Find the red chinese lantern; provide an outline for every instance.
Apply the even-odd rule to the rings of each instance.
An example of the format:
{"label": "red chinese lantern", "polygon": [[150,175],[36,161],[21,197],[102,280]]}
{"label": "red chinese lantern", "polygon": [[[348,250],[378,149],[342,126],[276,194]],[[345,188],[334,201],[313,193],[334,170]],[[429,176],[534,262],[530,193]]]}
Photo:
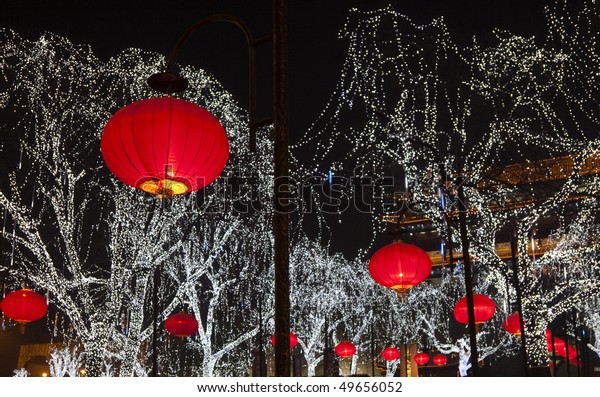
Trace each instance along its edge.
{"label": "red chinese lantern", "polygon": [[396,360],[400,357],[400,351],[397,349],[392,347],[388,347],[382,350],[381,354],[382,358],[388,362]]}
{"label": "red chinese lantern", "polygon": [[[489,320],[494,316],[496,306],[494,302],[487,296],[479,294],[473,294],[475,323],[480,324]],[[457,321],[463,324],[468,324],[467,300],[465,296],[456,303],[454,310],[454,316]]]}
{"label": "red chinese lantern", "polygon": [[224,130],[216,118],[205,109],[187,101],[171,97],[161,97],[142,100],[123,107],[111,117],[104,128],[101,143],[101,151],[108,168],[118,179],[131,186],[162,198],[168,198],[200,189],[206,186],[219,176],[227,161],[229,154],[229,144]]}
{"label": "red chinese lantern", "polygon": [[577,358],[577,352],[575,347],[571,345],[568,346],[568,357],[567,354],[567,345],[564,340],[561,339],[562,343],[558,346],[557,347],[556,340],[558,338],[555,338],[556,354],[569,360],[576,360]]}
{"label": "red chinese lantern", "polygon": [[199,325],[196,319],[193,315],[184,312],[180,312],[171,315],[167,319],[165,323],[165,327],[170,334],[183,338],[189,336],[191,336],[197,333]]}
{"label": "red chinese lantern", "polygon": [[[556,354],[561,355],[562,352],[564,356],[564,353],[566,349],[566,343],[563,339],[556,337],[554,339],[554,350]],[[549,341],[547,347],[549,352],[552,352],[552,345]]]}
{"label": "red chinese lantern", "polygon": [[438,366],[443,366],[447,364],[447,360],[448,361],[446,356],[442,354],[439,354],[435,356],[434,355],[433,360],[434,364]]}
{"label": "red chinese lantern", "polygon": [[520,313],[516,312],[511,314],[504,320],[502,324],[502,328],[507,332],[514,335],[519,336],[521,335],[521,331],[519,314]]}
{"label": "red chinese lantern", "polygon": [[430,275],[432,264],[430,257],[425,251],[413,245],[398,242],[394,242],[379,249],[372,257],[369,263],[369,272],[374,281],[383,286],[395,290],[400,298],[403,298],[409,289],[425,280]]}
{"label": "red chinese lantern", "polygon": [[574,361],[572,360],[577,360],[578,355],[576,347],[572,345],[569,345],[568,356],[566,353],[566,348],[565,350],[565,354],[569,360]]}
{"label": "red chinese lantern", "polygon": [[[566,350],[566,344],[564,340],[560,338],[556,337],[554,337],[554,350],[557,355],[559,355]],[[552,352],[553,351],[552,340],[552,334],[550,330],[546,328],[545,335],[546,335],[547,347],[548,352]]]}
{"label": "red chinese lantern", "polygon": [[0,303],[0,308],[3,312],[5,316],[19,323],[20,325],[20,332],[24,334],[25,326],[27,323],[41,319],[47,313],[47,304],[43,296],[29,289],[21,289],[8,294]]}
{"label": "red chinese lantern", "polygon": [[[296,346],[298,342],[298,338],[297,337],[294,333],[290,332],[289,336],[290,344],[290,349],[292,349]],[[275,335],[272,335],[271,340],[272,347],[273,346],[275,346]]]}
{"label": "red chinese lantern", "polygon": [[575,357],[575,358],[570,359],[569,362],[573,365],[579,367],[581,367],[581,363],[582,364],[580,360]]}
{"label": "red chinese lantern", "polygon": [[423,352],[418,352],[414,357],[414,361],[419,365],[423,365],[427,364],[430,360],[430,356],[427,353]]}
{"label": "red chinese lantern", "polygon": [[336,346],[335,351],[336,355],[337,355],[342,358],[348,358],[352,356],[356,353],[356,348],[354,344],[348,341],[342,341]]}

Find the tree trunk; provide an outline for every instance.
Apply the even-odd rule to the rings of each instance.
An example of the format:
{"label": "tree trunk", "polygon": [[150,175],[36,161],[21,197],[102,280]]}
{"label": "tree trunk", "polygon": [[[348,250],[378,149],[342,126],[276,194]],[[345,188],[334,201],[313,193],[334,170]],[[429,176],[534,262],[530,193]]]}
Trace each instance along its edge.
{"label": "tree trunk", "polygon": [[548,365],[548,354],[546,342],[545,331],[547,327],[547,310],[539,310],[544,307],[541,297],[537,297],[524,299],[523,309],[524,313],[524,320],[527,333],[526,346],[525,346],[528,359],[527,367],[534,368]]}

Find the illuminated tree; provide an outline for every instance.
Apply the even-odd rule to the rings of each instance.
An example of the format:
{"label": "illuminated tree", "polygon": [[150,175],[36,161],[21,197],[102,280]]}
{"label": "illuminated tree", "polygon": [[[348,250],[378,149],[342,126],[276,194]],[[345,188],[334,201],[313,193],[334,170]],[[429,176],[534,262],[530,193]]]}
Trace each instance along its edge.
{"label": "illuminated tree", "polygon": [[[12,154],[6,158],[8,177],[0,192],[0,204],[4,210],[3,236],[11,246],[5,272],[9,274],[7,287],[24,284],[48,291],[51,301],[59,312],[64,337],[81,343],[86,355],[86,365],[90,374],[141,374],[140,365],[147,367],[153,318],[150,301],[155,289],[153,278],[156,269],[169,269],[170,264],[191,259],[185,251],[193,220],[210,212],[229,211],[233,198],[225,195],[229,190],[204,192],[208,197],[198,195],[161,202],[126,187],[107,174],[99,152],[99,134],[105,121],[118,106],[150,94],[142,82],[147,75],[159,68],[160,57],[132,49],[104,63],[96,59],[88,47],[76,46],[57,36],[45,35],[35,42],[24,40],[11,31],[2,30],[2,87],[3,111],[11,117],[4,118],[2,143],[4,152]],[[206,107],[218,115],[228,131],[234,154],[227,172],[232,173],[246,154],[243,115],[213,79],[200,72],[183,69],[192,87],[186,94],[192,100],[204,99],[211,102]],[[202,306],[202,292],[193,297],[188,291],[193,279],[210,271],[208,264],[224,250],[221,244],[229,245],[230,228],[237,225],[230,216],[218,218],[204,227],[204,260],[187,269],[190,279],[183,279],[175,299],[183,296],[195,306]],[[155,317],[161,324],[176,303],[165,301],[160,306],[166,309]],[[208,244],[208,235],[215,239],[212,246]],[[230,285],[232,280],[219,280]]]}
{"label": "illuminated tree", "polygon": [[[549,30],[546,42],[496,31],[494,43],[481,45],[476,38],[471,46],[456,45],[441,19],[420,27],[390,8],[366,12],[353,11],[341,35],[348,40],[349,48],[338,85],[323,113],[295,148],[297,153],[314,153],[305,163],[307,169],[315,172],[325,167],[366,179],[377,180],[394,175],[386,192],[403,191],[404,197],[395,208],[380,205],[370,212],[373,227],[371,246],[382,232],[381,219],[405,209],[426,216],[438,233],[442,251],[462,250],[457,219],[459,186],[463,188],[469,213],[466,238],[476,264],[502,269],[512,284],[512,267],[496,254],[496,245],[503,242],[508,228],[515,232],[519,255],[517,276],[528,335],[526,348],[530,366],[546,365],[548,359],[545,349],[545,327],[555,316],[599,292],[594,270],[576,282],[571,281],[569,297],[559,288],[552,295],[543,290],[541,281],[532,275],[533,259],[525,255],[531,231],[542,220],[556,215],[566,222],[568,211],[578,212],[592,222],[597,216],[599,183],[597,175],[588,171],[597,161],[600,145],[595,133],[599,128],[597,72],[599,61],[596,39],[598,31],[594,2],[588,1],[575,5],[559,0],[547,12]],[[583,262],[592,268],[596,266],[598,247],[594,242]],[[577,266],[576,252],[562,248],[563,262]],[[422,233],[422,229],[408,225],[405,232]],[[341,218],[340,222],[356,222],[356,217]]]}
{"label": "illuminated tree", "polygon": [[[547,11],[549,30],[545,42],[498,31],[492,44],[456,45],[441,19],[420,27],[389,8],[368,12],[352,11],[342,35],[350,44],[339,82],[321,116],[292,149],[297,167],[294,177],[314,176],[318,182],[309,185],[310,198],[301,203],[317,209],[299,213],[291,262],[293,319],[311,376],[323,358],[324,334],[332,333],[332,342],[350,338],[362,353],[368,349],[370,328],[375,326],[377,343],[426,339],[441,352],[459,354],[463,375],[469,366],[470,347],[464,335],[454,335],[449,322],[451,308],[465,290],[460,275],[445,273],[440,282],[414,287],[406,302],[397,302],[394,293],[378,288],[368,276],[365,259],[385,231],[382,218],[407,209],[429,219],[444,252],[462,250],[456,213],[459,185],[464,191],[468,212],[467,238],[478,273],[477,290],[493,295],[503,315],[511,312],[517,286],[521,292],[530,367],[547,364],[544,330],[552,319],[574,308],[592,313],[597,310],[598,282],[598,175],[588,171],[598,163],[598,69],[596,3],[587,0],[578,8],[559,0]],[[150,371],[154,320],[159,324],[160,371],[164,374],[241,375],[247,369],[250,349],[262,326],[272,323],[272,253],[270,199],[272,173],[270,140],[260,138],[258,153],[248,153],[244,113],[213,78],[188,67],[181,71],[191,82],[185,98],[203,104],[223,122],[230,140],[232,155],[224,174],[228,179],[198,193],[162,202],[131,189],[109,176],[99,153],[99,134],[110,115],[122,105],[152,95],[144,81],[163,62],[160,56],[131,49],[103,63],[89,49],[48,33],[35,42],[24,40],[10,30],[0,30],[0,101],[3,165],[0,193],[4,261],[0,265],[8,290],[26,285],[48,292],[53,316],[48,320],[67,342],[81,343],[90,375],[145,375]],[[161,324],[170,314],[187,309],[201,324],[198,334],[179,344],[165,333]],[[480,358],[504,352],[510,337],[501,332],[498,317],[477,334]],[[554,246],[542,256],[530,257],[525,253],[537,222],[554,216],[559,222],[550,238]],[[348,225],[367,238],[365,244],[356,244],[357,259],[347,260],[330,248],[348,233],[335,233]],[[495,251],[509,231],[515,234],[519,256],[517,271]],[[408,240],[424,230],[407,226]],[[396,190],[404,192],[404,200],[390,200]],[[590,326],[597,329],[597,318],[589,314]],[[365,217],[371,227],[355,228]],[[355,374],[358,355],[354,356],[350,373]],[[155,295],[159,301],[157,313],[151,306]],[[194,361],[200,363],[196,369],[183,369]],[[316,243],[300,236],[316,234]],[[181,361],[169,360],[180,352]]]}
{"label": "illuminated tree", "polygon": [[50,373],[50,377],[62,377],[66,376],[71,377],[77,377],[86,374],[81,372],[84,367],[84,359],[83,354],[77,350],[77,346],[70,347],[68,346],[62,346],[64,347],[54,349],[50,353],[50,361],[49,359]]}
{"label": "illuminated tree", "polygon": [[[293,287],[291,291],[292,322],[299,338],[299,344],[302,348],[302,353],[306,361],[308,376],[315,376],[317,366],[323,363],[326,334],[330,337],[330,348],[334,348],[341,340],[348,340],[359,346],[368,330],[368,326],[372,318],[370,310],[371,301],[369,297],[370,292],[375,285],[362,261],[349,261],[339,254],[329,254],[326,248],[303,237],[293,245],[290,257],[291,269],[290,276]],[[356,373],[357,352],[352,358],[351,373]]]}
{"label": "illuminated tree", "polygon": [[[219,222],[213,220],[197,220],[197,225],[191,229],[190,234],[204,237],[198,240],[187,241],[181,249],[179,260],[173,261],[165,268],[166,278],[161,286],[161,302],[165,302],[161,308],[161,317],[165,317],[182,308],[194,314],[200,326],[198,334],[191,337],[186,342],[186,349],[190,352],[198,352],[201,359],[201,364],[196,373],[190,374],[197,376],[242,376],[250,366],[250,352],[253,341],[259,330],[259,313],[252,306],[260,291],[265,290],[268,285],[265,272],[261,274],[260,270],[268,260],[270,239],[261,240],[261,236],[269,236],[259,229],[266,223],[259,223],[257,228],[243,221],[230,218]],[[266,319],[273,317],[272,306],[264,302],[265,311],[263,315]],[[250,233],[255,239],[246,238]]]}

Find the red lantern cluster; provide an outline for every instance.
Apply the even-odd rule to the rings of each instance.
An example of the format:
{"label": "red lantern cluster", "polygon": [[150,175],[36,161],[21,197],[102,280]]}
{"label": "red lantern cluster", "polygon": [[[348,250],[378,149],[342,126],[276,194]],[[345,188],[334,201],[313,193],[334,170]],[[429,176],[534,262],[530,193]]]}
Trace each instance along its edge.
{"label": "red lantern cluster", "polygon": [[397,360],[400,356],[400,351],[397,349],[392,347],[388,347],[382,350],[381,354],[382,358],[387,361],[392,361]]}
{"label": "red lantern cluster", "polygon": [[414,361],[419,365],[425,365],[430,361],[430,357],[427,353],[423,352],[418,352],[414,357]]}
{"label": "red lantern cluster", "polygon": [[[290,344],[290,349],[292,349],[296,346],[298,342],[298,338],[297,337],[294,333],[290,332],[289,336]],[[273,345],[274,347],[276,342],[275,339],[275,335],[272,335],[271,340],[272,347]]]}
{"label": "red lantern cluster", "polygon": [[354,344],[348,341],[342,341],[336,346],[335,351],[336,355],[337,355],[342,358],[348,358],[352,356],[356,353],[356,348]]}
{"label": "red lantern cluster", "polygon": [[521,335],[521,331],[519,314],[520,313],[516,312],[510,315],[504,320],[502,324],[502,328],[507,332],[514,335],[519,336]]}
{"label": "red lantern cluster", "polygon": [[147,99],[133,103],[117,111],[109,120],[104,128],[101,143],[101,152],[110,171],[120,180],[133,187],[147,192],[161,198],[168,198],[203,188],[212,182],[222,172],[229,155],[229,144],[224,130],[216,118],[205,109],[187,101],[170,97],[160,97]]}
{"label": "red lantern cluster", "polygon": [[[487,296],[479,294],[473,294],[474,307],[475,323],[480,324],[489,320],[494,316],[496,306],[494,302]],[[465,296],[456,303],[454,310],[454,317],[459,323],[468,324],[468,317],[467,300]]]}
{"label": "red lantern cluster", "polygon": [[439,354],[435,356],[434,355],[433,360],[434,364],[438,366],[443,366],[447,364],[447,360],[448,361],[446,356],[442,354]]}
{"label": "red lantern cluster", "polygon": [[193,315],[184,312],[180,312],[172,315],[168,317],[165,323],[165,327],[170,334],[183,338],[189,336],[191,336],[197,333],[199,325],[196,319]]}
{"label": "red lantern cluster", "polygon": [[21,289],[8,294],[0,303],[0,307],[5,316],[21,324],[21,332],[24,333],[24,324],[41,319],[47,313],[47,304],[43,296],[29,289]]}
{"label": "red lantern cluster", "polygon": [[408,291],[412,287],[422,282],[430,275],[432,264],[431,260],[428,254],[420,248],[410,244],[395,242],[378,249],[372,257],[369,263],[369,272],[374,281],[383,286],[397,291],[400,297]]}

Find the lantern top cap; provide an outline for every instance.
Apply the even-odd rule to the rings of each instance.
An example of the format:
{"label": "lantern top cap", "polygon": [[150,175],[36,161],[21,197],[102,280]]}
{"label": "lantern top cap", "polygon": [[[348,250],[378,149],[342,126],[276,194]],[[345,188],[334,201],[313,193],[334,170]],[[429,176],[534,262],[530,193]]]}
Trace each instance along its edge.
{"label": "lantern top cap", "polygon": [[169,94],[181,92],[185,90],[188,86],[188,82],[185,78],[178,74],[167,70],[168,71],[159,72],[154,74],[150,76],[147,80],[148,85],[153,89],[164,94]]}

